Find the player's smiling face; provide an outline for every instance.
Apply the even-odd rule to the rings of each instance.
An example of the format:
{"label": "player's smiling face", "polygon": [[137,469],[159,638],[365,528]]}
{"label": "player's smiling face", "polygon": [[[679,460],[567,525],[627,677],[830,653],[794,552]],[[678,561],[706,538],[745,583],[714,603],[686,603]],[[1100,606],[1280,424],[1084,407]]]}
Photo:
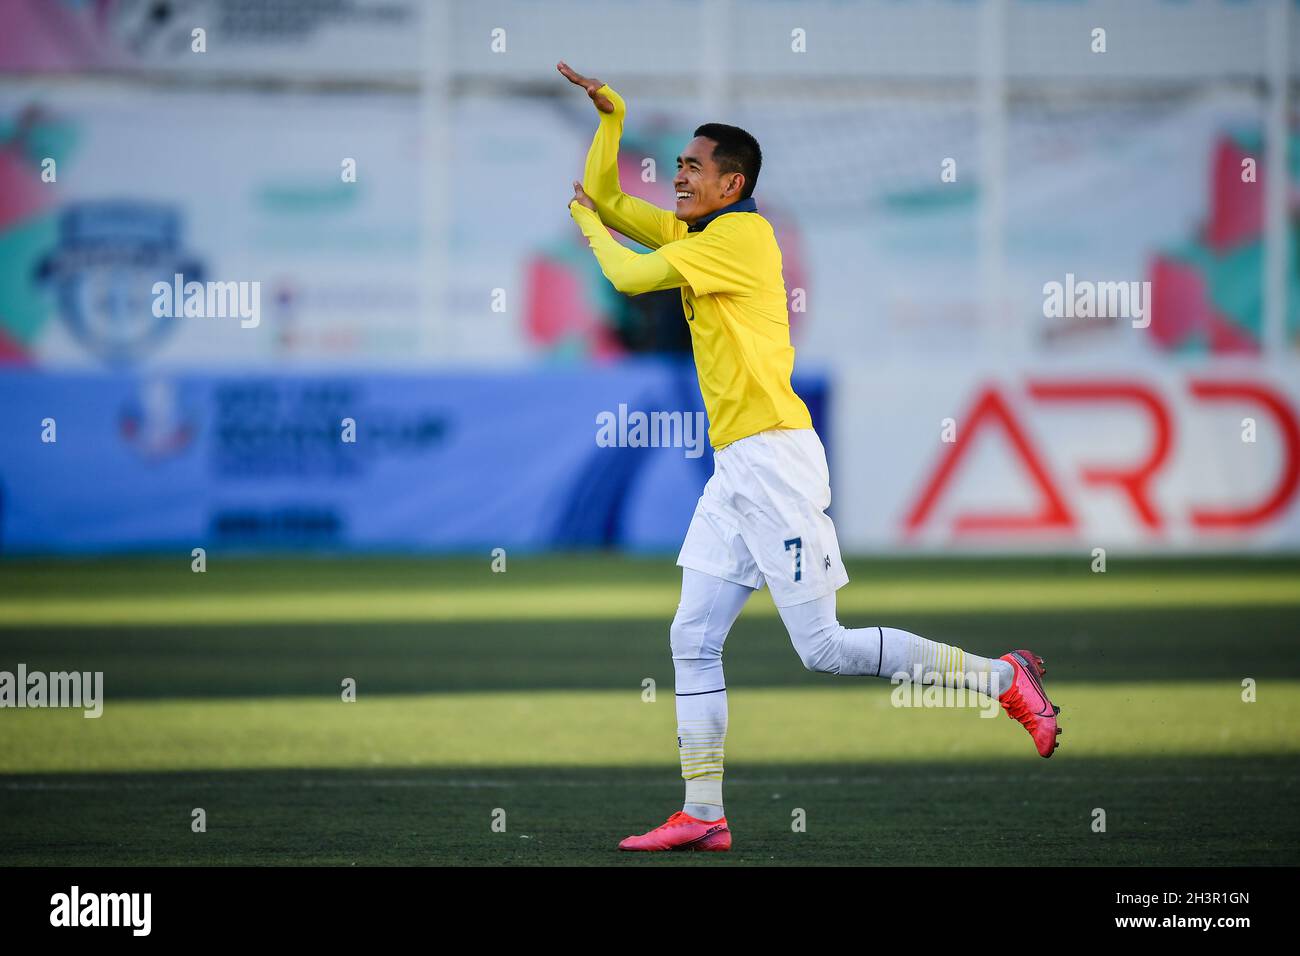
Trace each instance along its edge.
{"label": "player's smiling face", "polygon": [[674,180],[676,218],[691,223],[738,200],[745,179],[741,173],[723,173],[713,159],[715,141],[700,135],[689,142],[677,160],[677,173]]}

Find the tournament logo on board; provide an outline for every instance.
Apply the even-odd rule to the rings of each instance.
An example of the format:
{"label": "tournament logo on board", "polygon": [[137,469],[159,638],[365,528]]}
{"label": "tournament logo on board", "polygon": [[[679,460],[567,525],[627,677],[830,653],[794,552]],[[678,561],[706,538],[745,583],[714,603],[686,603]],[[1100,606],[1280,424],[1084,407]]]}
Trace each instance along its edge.
{"label": "tournament logo on board", "polygon": [[153,379],[140,384],[137,392],[126,401],[119,415],[119,427],[122,438],[143,457],[150,460],[157,460],[178,454],[191,444],[197,431],[197,417],[191,404],[180,392],[175,383],[165,379]]}
{"label": "tournament logo on board", "polygon": [[202,270],[198,261],[180,247],[181,215],[172,207],[160,204],[125,200],[71,204],[60,216],[58,246],[39,264],[37,277],[55,296],[58,313],[76,338],[92,352],[111,364],[129,364],[142,358],[170,334],[175,323],[170,318],[154,316],[152,288],[156,281],[169,281],[176,272],[201,282]]}

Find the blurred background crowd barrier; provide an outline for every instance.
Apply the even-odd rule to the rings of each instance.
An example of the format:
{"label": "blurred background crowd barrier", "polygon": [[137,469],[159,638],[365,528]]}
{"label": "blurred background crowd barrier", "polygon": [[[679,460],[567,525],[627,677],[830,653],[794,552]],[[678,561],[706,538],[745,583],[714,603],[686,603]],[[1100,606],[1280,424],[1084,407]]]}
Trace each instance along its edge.
{"label": "blurred background crowd barrier", "polygon": [[[756,199],[781,239],[801,389],[831,452],[836,523],[846,552],[1121,549],[1128,552],[1300,550],[1300,274],[1296,246],[1300,144],[1291,88],[1300,69],[1300,9],[1289,0],[715,0],[455,3],[448,0],[0,0],[0,550],[12,553],[214,548],[456,551],[487,548],[675,550],[712,462],[708,451],[598,443],[598,416],[626,410],[691,416],[701,408],[676,292],[626,299],[605,284],[565,208],[594,126],[591,104],[553,71],[558,58],[614,84],[630,104],[621,164],[625,189],[668,207],[675,155],[698,123],[717,120],[750,128],[766,152]],[[154,284],[186,281],[257,284],[257,320],[156,315]],[[1047,283],[1142,290],[1140,315],[1045,316]],[[354,444],[338,438],[345,418],[356,422]]]}

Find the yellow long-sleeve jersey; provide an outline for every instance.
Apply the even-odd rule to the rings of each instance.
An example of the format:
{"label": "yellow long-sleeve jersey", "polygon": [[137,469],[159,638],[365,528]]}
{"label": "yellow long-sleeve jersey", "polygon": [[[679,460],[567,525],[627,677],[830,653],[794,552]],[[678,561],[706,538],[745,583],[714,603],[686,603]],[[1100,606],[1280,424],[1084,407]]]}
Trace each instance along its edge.
{"label": "yellow long-sleeve jersey", "polygon": [[[607,85],[599,90],[615,105],[612,113],[599,113],[599,124],[587,157],[582,187],[596,205],[595,212],[574,201],[570,212],[588,240],[605,276],[622,292],[633,295],[661,289],[680,288],[684,313],[690,325],[697,375],[710,425],[710,442],[716,450],[742,438],[772,428],[812,428],[809,410],[790,385],[795,353],[791,344],[781,253],[770,224],[755,211],[728,211],[711,218],[701,231],[692,231],[671,212],[622,192],[616,163],[626,107],[621,97]],[[640,255],[615,241],[606,227],[612,228],[655,251]],[[751,200],[736,205],[755,210]]]}

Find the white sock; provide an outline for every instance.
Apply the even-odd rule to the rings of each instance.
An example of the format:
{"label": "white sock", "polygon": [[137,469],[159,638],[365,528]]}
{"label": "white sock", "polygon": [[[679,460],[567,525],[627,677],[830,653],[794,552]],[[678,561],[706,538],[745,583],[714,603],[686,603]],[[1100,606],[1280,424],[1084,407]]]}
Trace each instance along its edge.
{"label": "white sock", "polygon": [[709,660],[675,660],[677,694],[675,698],[679,754],[685,788],[683,811],[698,819],[711,821],[723,817],[722,783],[725,739],[728,718],[727,701],[721,659]]}
{"label": "white sock", "polygon": [[671,641],[675,678],[677,728],[680,763],[685,784],[684,812],[700,820],[713,821],[724,816],[722,793],[724,748],[728,717],[726,687],[721,656],[725,638],[753,589],[690,569],[683,569],[682,598],[672,624]]}
{"label": "white sock", "polygon": [[925,684],[937,684],[954,688],[961,687],[996,697],[1010,686],[1014,674],[1011,665],[1005,661],[990,659],[967,653],[958,647],[929,640],[912,633],[892,628],[875,628],[882,631],[883,661],[880,667],[879,676],[893,680],[899,675],[905,675],[906,679]]}

